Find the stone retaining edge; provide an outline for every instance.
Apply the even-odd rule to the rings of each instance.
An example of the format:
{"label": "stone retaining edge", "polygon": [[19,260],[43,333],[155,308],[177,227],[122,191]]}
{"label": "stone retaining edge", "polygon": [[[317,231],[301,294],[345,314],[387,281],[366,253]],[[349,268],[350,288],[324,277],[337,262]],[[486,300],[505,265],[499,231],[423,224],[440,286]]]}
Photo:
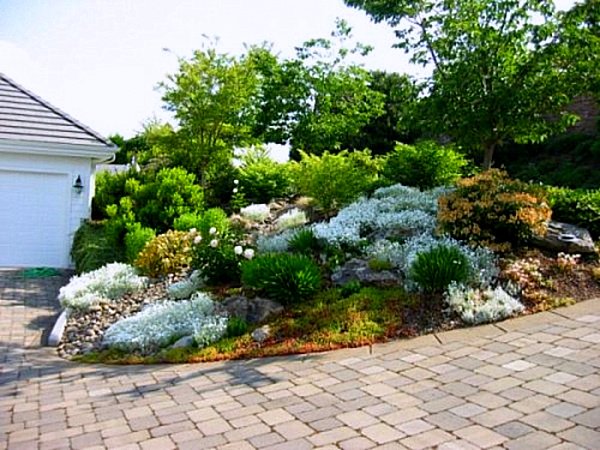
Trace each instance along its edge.
{"label": "stone retaining edge", "polygon": [[48,337],[46,345],[52,347],[58,346],[62,338],[66,325],[69,313],[69,309],[65,308],[58,317]]}

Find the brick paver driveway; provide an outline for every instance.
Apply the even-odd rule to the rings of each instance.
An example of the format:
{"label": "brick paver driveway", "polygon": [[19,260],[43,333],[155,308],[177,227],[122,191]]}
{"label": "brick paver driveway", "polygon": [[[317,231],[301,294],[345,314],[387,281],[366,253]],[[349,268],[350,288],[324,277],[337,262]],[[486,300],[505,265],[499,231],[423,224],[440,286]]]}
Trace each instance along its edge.
{"label": "brick paver driveway", "polygon": [[584,302],[573,307],[481,327],[366,348],[317,355],[212,364],[140,367],[86,366],[59,360],[51,349],[38,347],[42,332],[58,309],[53,298],[64,279],[57,277],[26,281],[16,272],[0,271],[0,449],[39,448],[172,448],[289,449],[328,448],[358,449],[375,448],[410,448],[471,449],[476,448],[541,449],[600,448],[600,300]]}

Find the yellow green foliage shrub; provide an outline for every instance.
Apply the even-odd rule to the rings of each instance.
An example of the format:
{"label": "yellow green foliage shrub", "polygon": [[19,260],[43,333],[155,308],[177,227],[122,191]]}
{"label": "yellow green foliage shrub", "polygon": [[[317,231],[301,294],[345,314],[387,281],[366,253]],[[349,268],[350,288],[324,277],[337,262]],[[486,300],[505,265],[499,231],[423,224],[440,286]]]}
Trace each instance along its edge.
{"label": "yellow green foliage shrub", "polygon": [[447,195],[440,197],[438,207],[438,219],[441,229],[458,239],[464,240],[474,245],[485,245],[495,250],[507,252],[512,246],[527,243],[534,235],[543,235],[551,215],[551,210],[547,203],[543,190],[536,186],[509,178],[506,172],[496,169],[492,169],[472,177],[460,180],[455,191]]}
{"label": "yellow green foliage shrub", "polygon": [[192,245],[196,233],[169,230],[165,233],[157,236],[146,244],[133,265],[140,270],[143,274],[152,277],[164,276],[173,273],[177,273],[190,266]]}

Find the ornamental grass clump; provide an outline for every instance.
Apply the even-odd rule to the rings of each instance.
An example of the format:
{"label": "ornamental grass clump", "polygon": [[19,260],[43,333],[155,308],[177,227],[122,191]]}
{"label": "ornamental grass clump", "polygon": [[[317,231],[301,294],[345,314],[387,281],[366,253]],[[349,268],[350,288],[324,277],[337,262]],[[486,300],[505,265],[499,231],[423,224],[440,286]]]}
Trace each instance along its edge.
{"label": "ornamental grass clump", "polygon": [[483,287],[489,286],[496,281],[499,271],[497,263],[497,258],[492,251],[484,247],[473,248],[461,242],[446,236],[436,237],[427,234],[423,234],[409,239],[399,246],[394,246],[388,245],[387,253],[391,261],[404,273],[407,278],[407,287],[410,289],[418,287],[413,281],[410,275],[411,269],[420,254],[428,252],[437,247],[442,246],[449,248],[453,248],[460,252],[468,260],[469,273],[468,282],[473,285]]}
{"label": "ornamental grass clump", "polygon": [[323,249],[320,240],[315,235],[311,228],[304,228],[299,230],[298,230],[293,234],[289,240],[289,250],[294,253],[309,255],[316,255]]}
{"label": "ornamental grass clump", "polygon": [[115,347],[127,351],[137,351],[143,354],[152,353],[182,337],[191,335],[198,346],[202,347],[218,340],[225,335],[227,328],[227,317],[215,314],[214,303],[206,293],[196,293],[190,300],[176,301],[166,301],[148,306],[139,313],[135,315],[119,321],[108,328],[103,339],[103,345],[107,347]]}
{"label": "ornamental grass clump", "polygon": [[449,307],[460,316],[463,321],[470,324],[478,324],[498,321],[522,312],[524,309],[523,305],[515,298],[510,295],[501,287],[481,289],[476,289],[455,283],[452,283],[448,288],[444,298]]}
{"label": "ornamental grass clump", "polygon": [[444,245],[437,245],[429,250],[418,254],[410,268],[409,275],[410,279],[417,285],[419,289],[425,292],[440,293],[444,292],[451,282],[464,283],[469,279],[471,270],[468,259],[458,248]]}
{"label": "ornamental grass clump", "polygon": [[514,245],[527,244],[534,236],[545,234],[547,224],[551,216],[551,210],[546,202],[543,191],[538,187],[509,178],[506,172],[494,168],[473,177],[460,180],[455,191],[439,199],[438,219],[441,229],[454,237],[476,245],[484,245],[498,251],[507,251]]}
{"label": "ornamental grass clump", "polygon": [[132,266],[121,263],[111,263],[91,272],[85,273],[81,275],[72,277],[67,285],[60,289],[58,297],[62,307],[85,310],[102,300],[116,300],[128,293],[138,291],[145,287],[147,280],[145,277],[140,277]]}
{"label": "ornamental grass clump", "polygon": [[242,282],[244,287],[253,289],[274,300],[289,304],[309,298],[318,291],[321,285],[321,274],[319,266],[310,258],[306,256],[286,253],[261,255],[250,261],[245,261],[242,265]]}

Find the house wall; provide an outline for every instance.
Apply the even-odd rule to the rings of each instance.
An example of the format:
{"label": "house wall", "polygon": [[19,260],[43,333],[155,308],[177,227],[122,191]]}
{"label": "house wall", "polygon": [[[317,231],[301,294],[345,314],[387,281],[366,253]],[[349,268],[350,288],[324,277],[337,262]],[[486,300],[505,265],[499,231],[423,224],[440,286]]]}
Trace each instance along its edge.
{"label": "house wall", "polygon": [[[58,174],[67,174],[66,182],[68,182],[69,204],[66,208],[69,212],[67,236],[68,247],[67,252],[69,252],[74,234],[79,227],[82,221],[90,217],[91,209],[91,200],[93,192],[93,166],[91,158],[81,157],[49,156],[33,154],[2,152],[0,156],[0,169],[16,171]],[[82,193],[78,194],[72,187],[78,175],[80,176],[84,187]],[[51,202],[52,198],[47,200]]]}

